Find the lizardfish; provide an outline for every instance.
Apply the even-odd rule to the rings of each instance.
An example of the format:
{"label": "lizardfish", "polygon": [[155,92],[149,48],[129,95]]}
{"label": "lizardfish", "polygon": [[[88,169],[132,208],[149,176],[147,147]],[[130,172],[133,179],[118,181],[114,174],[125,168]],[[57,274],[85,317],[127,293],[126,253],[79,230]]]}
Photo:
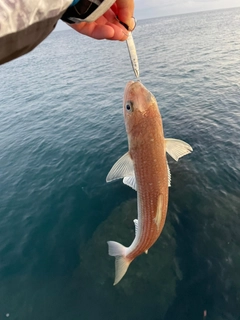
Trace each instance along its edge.
{"label": "lizardfish", "polygon": [[131,81],[127,83],[124,94],[123,109],[126,129],[128,137],[128,141],[129,151],[120,158],[114,165],[108,174],[106,179],[107,183],[116,179],[123,178],[123,183],[131,187],[137,191],[138,215],[138,219],[134,219],[135,227],[135,239],[128,248],[114,241],[108,241],[109,255],[115,257],[115,277],[114,286],[120,281],[126,272],[131,262],[138,256],[143,253],[147,253],[149,248],[154,244],[162,232],[166,218],[168,203],[168,187],[170,186],[171,178],[166,156],[166,151],[176,162],[181,157],[192,152],[192,147],[185,142],[176,139],[164,138],[162,121],[157,102],[154,96],[146,89],[142,83]]}

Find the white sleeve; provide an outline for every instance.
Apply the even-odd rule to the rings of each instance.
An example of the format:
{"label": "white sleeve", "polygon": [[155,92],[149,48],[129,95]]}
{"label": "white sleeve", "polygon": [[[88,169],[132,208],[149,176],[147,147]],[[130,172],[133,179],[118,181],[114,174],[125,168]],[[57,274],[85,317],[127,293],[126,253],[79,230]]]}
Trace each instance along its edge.
{"label": "white sleeve", "polygon": [[0,65],[30,51],[49,35],[54,28],[57,22],[72,2],[72,0],[0,0]]}

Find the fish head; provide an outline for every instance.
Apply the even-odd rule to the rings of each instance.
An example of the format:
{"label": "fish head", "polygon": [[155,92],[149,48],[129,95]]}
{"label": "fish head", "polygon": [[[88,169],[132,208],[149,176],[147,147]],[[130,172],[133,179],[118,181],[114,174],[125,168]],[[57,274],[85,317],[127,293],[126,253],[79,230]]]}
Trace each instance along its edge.
{"label": "fish head", "polygon": [[143,126],[145,122],[147,122],[150,118],[159,117],[159,111],[157,103],[155,98],[151,92],[139,81],[131,81],[126,84],[125,91],[124,90],[123,109],[125,124],[127,133],[131,133],[134,129],[140,126]]}

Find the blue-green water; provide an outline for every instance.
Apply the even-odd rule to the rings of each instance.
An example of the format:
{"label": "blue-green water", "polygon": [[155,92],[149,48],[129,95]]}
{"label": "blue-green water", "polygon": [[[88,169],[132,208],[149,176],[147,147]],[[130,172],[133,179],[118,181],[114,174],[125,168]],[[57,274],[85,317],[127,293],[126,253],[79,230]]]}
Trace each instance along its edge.
{"label": "blue-green water", "polygon": [[78,35],[72,31],[55,32],[31,53],[17,60],[2,66],[0,70],[0,285],[0,319],[6,318],[23,320],[128,319],[149,320],[203,319],[204,309],[207,313],[206,319],[240,319],[240,150],[240,8],[228,10],[202,13],[140,21],[134,33],[139,58],[142,81],[156,97],[161,111],[166,136],[181,139],[191,144],[195,152],[176,162],[169,160],[172,177],[167,223],[160,238],[147,255],[140,256],[133,262],[123,280],[116,287],[112,286],[114,275],[114,259],[108,256],[106,241],[115,240],[129,246],[134,236],[133,220],[136,216],[136,192],[119,182],[105,184],[105,178],[112,165],[128,148],[122,113],[122,98],[125,85],[133,76],[125,44],[105,41],[98,42]]}

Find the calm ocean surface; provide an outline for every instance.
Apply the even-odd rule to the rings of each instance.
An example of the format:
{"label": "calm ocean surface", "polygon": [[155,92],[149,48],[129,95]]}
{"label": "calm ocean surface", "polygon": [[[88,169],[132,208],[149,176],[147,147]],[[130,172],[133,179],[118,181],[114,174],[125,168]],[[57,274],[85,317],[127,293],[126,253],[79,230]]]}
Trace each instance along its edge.
{"label": "calm ocean surface", "polygon": [[167,221],[162,235],[147,255],[140,256],[133,262],[124,278],[117,286],[113,287],[114,271],[114,258],[108,256],[106,241],[115,240],[128,246],[134,238],[134,226],[132,220],[137,216],[136,193],[119,181],[106,185],[105,178],[114,162],[127,151],[127,139],[122,113],[122,97],[126,82],[134,78],[125,43],[98,41],[83,37],[70,30],[53,33],[33,52],[0,68],[0,319],[29,320],[94,320],[99,319],[126,320],[201,320],[206,312],[206,319],[219,320],[240,320],[240,88],[240,8],[228,10],[185,15],[140,21],[134,33],[139,59],[142,83],[156,96],[162,116],[166,136],[181,139],[191,144],[195,152],[176,162],[169,160],[172,177]]}

